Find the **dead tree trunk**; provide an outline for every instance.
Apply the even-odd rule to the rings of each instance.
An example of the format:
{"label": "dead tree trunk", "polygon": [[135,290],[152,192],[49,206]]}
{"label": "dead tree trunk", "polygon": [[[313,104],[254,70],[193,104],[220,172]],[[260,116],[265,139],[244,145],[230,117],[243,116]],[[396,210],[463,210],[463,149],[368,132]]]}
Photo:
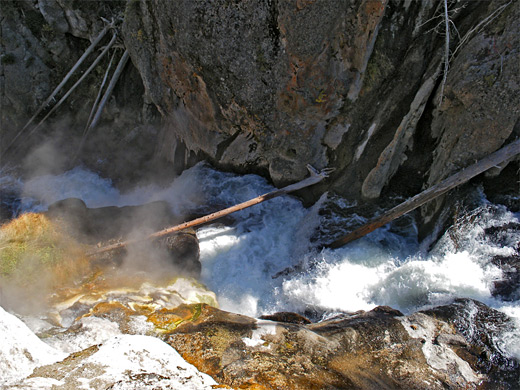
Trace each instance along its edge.
{"label": "dead tree trunk", "polygon": [[129,245],[143,241],[157,239],[185,229],[203,224],[263,202],[274,198],[315,184],[326,178],[332,169],[326,169],[318,171],[308,165],[311,176],[299,182],[265,194],[239,204],[211,214],[156,232],[141,239],[126,241],[95,249],[87,255],[94,256],[103,253],[123,248]]}
{"label": "dead tree trunk", "polygon": [[443,194],[457,186],[466,182],[472,178],[505,161],[519,154],[520,154],[520,140],[517,140],[502,148],[472,165],[462,170],[404,202],[377,217],[346,235],[338,239],[327,245],[330,248],[338,248],[343,246],[350,242],[360,238],[395,219],[409,212]]}

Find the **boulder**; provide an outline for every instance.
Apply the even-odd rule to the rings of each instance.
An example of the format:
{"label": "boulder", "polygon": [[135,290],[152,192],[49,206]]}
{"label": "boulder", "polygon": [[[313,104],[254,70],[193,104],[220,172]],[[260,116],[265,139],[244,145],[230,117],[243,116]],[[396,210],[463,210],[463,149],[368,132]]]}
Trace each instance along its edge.
{"label": "boulder", "polygon": [[193,229],[181,231],[175,234],[170,235],[161,240],[160,245],[164,245],[166,247],[171,258],[176,267],[182,275],[186,275],[195,277],[199,277],[202,269],[200,261],[200,255],[199,242],[195,232]]}
{"label": "boulder", "polygon": [[[506,316],[472,300],[459,300],[453,304],[405,316],[389,307],[378,307],[371,311],[341,316],[321,322],[307,325],[254,319],[226,312],[204,305],[197,310],[185,305],[162,313],[162,322],[179,324],[162,335],[163,339],[175,348],[189,362],[221,383],[235,388],[254,389],[321,389],[326,388],[379,389],[435,389],[488,388],[515,389],[519,379],[518,363],[514,358],[508,357],[497,346],[499,334],[496,330],[513,331],[512,324]],[[495,321],[491,324],[480,320],[490,315]]]}

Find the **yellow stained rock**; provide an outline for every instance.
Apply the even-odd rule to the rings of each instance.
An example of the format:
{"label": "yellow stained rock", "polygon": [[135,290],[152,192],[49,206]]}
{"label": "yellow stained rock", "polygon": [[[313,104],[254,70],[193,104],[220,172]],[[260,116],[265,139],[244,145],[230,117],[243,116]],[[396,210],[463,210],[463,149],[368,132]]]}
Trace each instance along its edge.
{"label": "yellow stained rock", "polygon": [[89,261],[85,254],[85,247],[63,232],[60,227],[48,219],[45,215],[37,213],[26,213],[0,227],[0,275],[7,279],[15,277],[17,282],[29,285],[34,281],[46,277],[50,285],[55,286],[66,285],[76,278],[84,276],[89,267]]}

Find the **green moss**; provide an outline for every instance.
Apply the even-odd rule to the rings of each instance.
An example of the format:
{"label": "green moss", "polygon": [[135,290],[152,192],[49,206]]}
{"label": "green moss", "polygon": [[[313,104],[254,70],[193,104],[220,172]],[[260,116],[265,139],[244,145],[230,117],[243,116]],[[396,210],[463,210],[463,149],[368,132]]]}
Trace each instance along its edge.
{"label": "green moss", "polygon": [[35,270],[41,266],[51,266],[56,264],[62,260],[63,255],[63,251],[51,241],[45,238],[41,240],[6,241],[0,240],[0,244],[2,247],[0,254],[0,275],[7,276],[15,272],[23,263],[24,271]]}
{"label": "green moss", "polygon": [[27,244],[24,242],[18,242],[14,243],[10,243],[9,245],[4,244],[1,249],[0,254],[0,275],[8,275],[14,272],[22,254],[26,252],[27,248]]}

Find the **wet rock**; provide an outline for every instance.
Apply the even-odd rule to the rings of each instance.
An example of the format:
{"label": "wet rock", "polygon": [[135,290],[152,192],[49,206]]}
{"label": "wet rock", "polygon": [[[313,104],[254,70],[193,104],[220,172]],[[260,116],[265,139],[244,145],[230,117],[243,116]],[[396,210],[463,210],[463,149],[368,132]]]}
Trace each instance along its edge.
{"label": "wet rock", "polygon": [[[490,263],[498,267],[502,272],[501,279],[493,281],[493,285],[492,294],[502,300],[509,301],[514,301],[520,299],[520,243],[514,247],[514,252],[509,255],[498,255],[491,258]],[[499,247],[511,246],[511,239],[514,244],[516,238],[520,238],[520,224],[512,222],[502,225],[493,226],[485,229],[485,234],[488,239]]]}
{"label": "wet rock", "polygon": [[297,313],[289,312],[278,312],[273,314],[260,316],[259,319],[281,322],[286,323],[291,323],[303,325],[312,323],[309,319]]}
{"label": "wet rock", "polygon": [[502,271],[502,279],[493,282],[493,289],[492,294],[499,297],[501,299],[507,301],[515,301],[520,299],[520,247],[517,247],[516,253],[509,256],[496,256],[491,259],[491,263],[499,267]]}
{"label": "wet rock", "polygon": [[165,245],[173,262],[181,274],[195,277],[199,277],[201,272],[199,241],[193,228],[191,231],[183,231],[169,236],[162,240],[162,245]]}
{"label": "wet rock", "polygon": [[[163,339],[179,351],[185,359],[220,382],[235,388],[258,389],[284,388],[297,389],[346,388],[365,389],[442,389],[477,388],[482,383],[498,383],[505,389],[513,389],[519,379],[514,375],[515,360],[502,356],[489,337],[489,330],[481,319],[472,324],[475,333],[467,333],[460,320],[464,312],[473,305],[494,318],[498,327],[507,326],[507,318],[482,304],[468,300],[429,311],[405,316],[395,310],[385,307],[308,325],[264,320],[256,320],[243,316],[225,312],[203,305],[199,308],[184,306],[165,312],[161,319],[164,323],[175,323],[176,327],[162,334]],[[482,365],[480,349],[485,349],[490,356],[500,357],[502,365],[496,366],[492,362]]]}
{"label": "wet rock", "polygon": [[471,299],[457,299],[453,304],[432,309],[423,313],[427,315],[447,323],[457,331],[467,341],[467,346],[454,345],[454,352],[468,363],[472,369],[483,374],[481,389],[513,389],[517,387],[520,380],[520,362],[508,355],[507,347],[502,340],[507,333],[516,332],[514,325],[508,316],[488,307],[482,303]]}

